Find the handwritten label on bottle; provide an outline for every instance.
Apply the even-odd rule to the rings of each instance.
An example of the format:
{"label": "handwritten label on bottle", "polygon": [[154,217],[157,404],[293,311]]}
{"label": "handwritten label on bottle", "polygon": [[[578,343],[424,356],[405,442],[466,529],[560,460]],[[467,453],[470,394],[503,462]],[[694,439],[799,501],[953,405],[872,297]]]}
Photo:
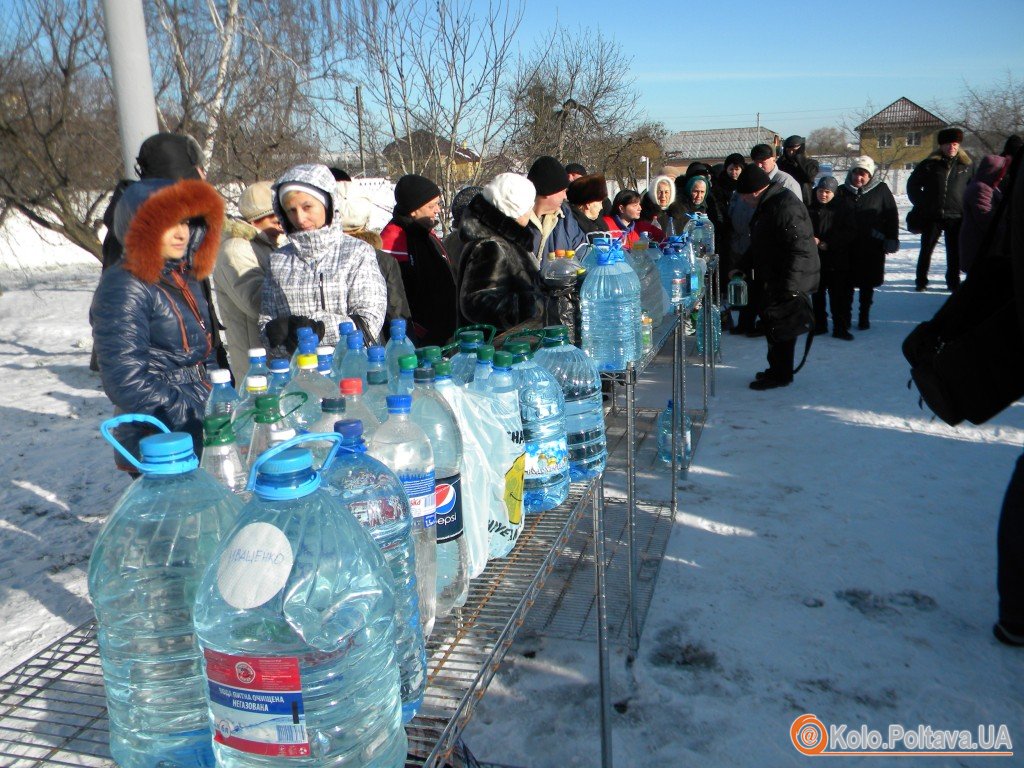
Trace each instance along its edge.
{"label": "handwritten label on bottle", "polygon": [[294,560],[292,548],[285,534],[278,528],[268,523],[259,522],[247,525],[237,532],[220,557],[217,575],[218,590],[225,601],[234,608],[246,610],[262,606],[283,588],[291,572]]}

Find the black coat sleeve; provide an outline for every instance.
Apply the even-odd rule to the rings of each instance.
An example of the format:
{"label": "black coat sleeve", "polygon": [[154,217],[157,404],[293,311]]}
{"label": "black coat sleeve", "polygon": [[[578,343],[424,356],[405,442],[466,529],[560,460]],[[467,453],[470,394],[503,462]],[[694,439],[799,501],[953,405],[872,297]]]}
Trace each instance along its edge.
{"label": "black coat sleeve", "polygon": [[459,298],[461,314],[470,323],[492,324],[503,331],[543,312],[543,297],[532,274],[513,245],[492,239],[473,241],[463,251]]}

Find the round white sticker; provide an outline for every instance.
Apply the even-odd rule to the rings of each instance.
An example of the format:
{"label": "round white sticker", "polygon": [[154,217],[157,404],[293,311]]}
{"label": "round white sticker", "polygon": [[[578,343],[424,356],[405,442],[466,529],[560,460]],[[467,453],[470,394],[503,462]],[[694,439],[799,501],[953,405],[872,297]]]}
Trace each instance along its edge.
{"label": "round white sticker", "polygon": [[283,588],[290,574],[293,564],[293,551],[284,533],[272,524],[260,522],[247,525],[236,534],[220,558],[217,575],[218,588],[225,601],[234,608],[245,610],[259,607],[268,601]]}

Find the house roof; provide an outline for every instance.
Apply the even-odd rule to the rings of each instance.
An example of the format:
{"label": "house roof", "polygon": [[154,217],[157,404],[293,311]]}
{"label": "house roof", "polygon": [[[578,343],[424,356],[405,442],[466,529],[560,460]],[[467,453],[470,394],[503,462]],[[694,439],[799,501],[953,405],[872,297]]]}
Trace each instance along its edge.
{"label": "house roof", "polygon": [[857,132],[887,128],[901,127],[906,128],[942,128],[948,125],[946,121],[904,97],[902,97],[886,107],[855,128]]}
{"label": "house roof", "polygon": [[744,155],[748,155],[752,147],[761,143],[772,144],[778,133],[764,127],[748,127],[746,128],[730,128],[689,131],[682,131],[669,135],[664,142],[664,152],[669,157],[689,160],[720,159],[737,152]]}
{"label": "house roof", "polygon": [[390,143],[383,148],[382,152],[386,157],[401,148],[407,147],[411,142],[420,147],[433,147],[436,140],[439,153],[443,158],[451,155],[456,163],[467,162],[480,162],[480,156],[470,149],[456,146],[452,152],[452,143],[441,137],[435,137],[425,130],[412,131],[409,137],[404,137]]}

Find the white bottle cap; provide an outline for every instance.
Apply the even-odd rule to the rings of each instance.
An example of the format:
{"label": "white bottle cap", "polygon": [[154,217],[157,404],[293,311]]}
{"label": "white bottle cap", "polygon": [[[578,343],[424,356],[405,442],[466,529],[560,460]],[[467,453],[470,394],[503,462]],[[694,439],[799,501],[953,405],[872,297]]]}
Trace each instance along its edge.
{"label": "white bottle cap", "polygon": [[230,371],[226,369],[215,369],[210,372],[210,379],[212,383],[216,384],[229,383],[231,379]]}
{"label": "white bottle cap", "polygon": [[316,352],[318,356],[323,356],[332,355],[334,350],[331,346],[321,346],[317,348]]}
{"label": "white bottle cap", "polygon": [[268,386],[267,377],[262,375],[254,374],[246,377],[246,389],[249,391],[257,391],[266,390]]}
{"label": "white bottle cap", "polygon": [[272,446],[284,442],[297,436],[296,430],[292,428],[285,428],[271,431],[269,435],[269,444]]}
{"label": "white bottle cap", "polygon": [[263,348],[250,348],[248,351],[249,358],[260,357],[266,357],[266,350]]}

